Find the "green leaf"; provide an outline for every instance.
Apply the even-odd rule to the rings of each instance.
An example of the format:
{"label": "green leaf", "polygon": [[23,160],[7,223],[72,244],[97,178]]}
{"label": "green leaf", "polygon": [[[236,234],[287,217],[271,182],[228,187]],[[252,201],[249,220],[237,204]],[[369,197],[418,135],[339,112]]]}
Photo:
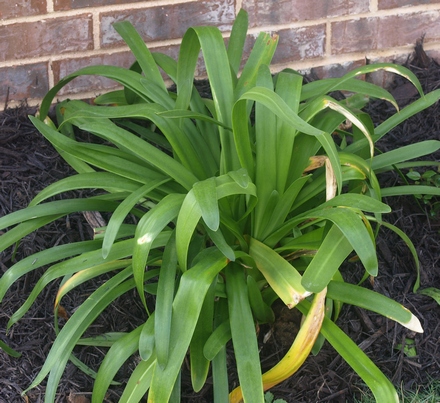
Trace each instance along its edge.
{"label": "green leaf", "polygon": [[43,266],[48,265],[60,260],[77,255],[99,249],[101,245],[101,241],[84,241],[80,242],[56,246],[36,253],[21,260],[9,268],[0,278],[0,301],[2,300],[7,291],[15,281],[24,275]]}
{"label": "green leaf", "polygon": [[424,185],[405,185],[401,186],[396,186],[388,188],[382,188],[382,196],[385,197],[393,196],[412,195],[431,195],[440,196],[440,188],[432,186]]}
{"label": "green leaf", "polygon": [[103,258],[107,257],[114,242],[121,225],[128,214],[135,205],[150,192],[169,180],[166,179],[164,180],[158,180],[150,182],[150,183],[140,187],[125,199],[114,211],[108,223],[104,236],[102,250]]}
{"label": "green leaf", "polygon": [[[413,243],[409,237],[400,229],[394,225],[390,224],[386,222],[380,222],[380,226],[381,225],[391,230],[397,234],[405,243],[410,250],[413,257],[416,268],[416,273],[417,277],[413,288],[413,292],[417,292],[420,285],[420,263],[417,251]],[[374,221],[371,217],[370,219]]]}
{"label": "green leaf", "polygon": [[74,212],[87,211],[114,211],[118,204],[114,202],[90,198],[88,199],[76,199],[58,200],[26,208],[9,214],[0,218],[0,228],[6,228],[13,225],[29,220],[46,217],[49,218],[61,215],[66,215]]}
{"label": "green leaf", "polygon": [[113,104],[120,105],[126,105],[127,103],[124,90],[114,90],[116,91],[111,91],[107,93],[102,94],[98,96],[94,99],[94,104],[97,105],[109,105]]}
{"label": "green leaf", "polygon": [[100,313],[115,299],[130,289],[134,287],[134,282],[130,281],[124,282],[131,274],[131,268],[127,268],[113,277],[100,287],[80,306],[66,323],[56,339],[42,368],[30,386],[24,393],[41,383],[48,373],[49,375],[46,390],[45,402],[49,403],[54,400],[57,386],[70,355],[77,341],[83,333]]}
{"label": "green leaf", "polygon": [[[269,217],[266,211],[272,211],[277,200],[278,192],[276,192],[277,170],[277,136],[272,134],[277,133],[277,117],[261,103],[257,102],[255,106],[255,180],[258,202],[255,209],[253,224],[253,234],[255,238],[261,239],[261,234]],[[262,65],[258,72],[257,83],[260,87],[268,89],[273,91],[273,80],[268,66]]]}
{"label": "green leaf", "polygon": [[[72,258],[58,263],[50,267],[40,278],[29,296],[23,304],[10,318],[8,324],[8,328],[18,321],[26,313],[45,286],[55,279],[78,272],[85,269],[96,267],[103,263],[102,254],[101,250],[94,250],[88,251],[88,253],[86,248],[81,255]],[[117,244],[109,256],[110,263],[104,263],[104,265],[97,269],[98,273],[102,270],[104,271],[116,267],[122,267],[126,266],[126,262],[112,262],[112,260],[122,259],[130,255],[132,244],[132,240],[127,240]],[[90,272],[86,272],[84,275],[90,274]],[[91,274],[93,278],[93,270]],[[47,252],[51,251],[50,248]],[[87,247],[90,245],[84,245]]]}
{"label": "green leaf", "polygon": [[[117,174],[121,176],[141,183],[145,183],[149,180],[160,178],[164,178],[163,174],[139,163],[139,160],[132,155],[117,149],[97,144],[79,143],[68,138],[62,135],[58,132],[50,128],[35,118],[30,117],[31,121],[37,128],[54,146],[67,153],[79,159],[104,170]],[[135,147],[137,154],[141,153],[149,161],[162,161],[159,165],[164,163],[165,157],[164,153],[142,140],[138,138],[136,139],[141,142],[142,146],[138,143]],[[181,164],[174,161],[166,167],[175,173],[179,171],[178,175],[184,182],[189,181],[191,188],[193,182],[197,180],[192,174],[186,173]],[[110,123],[99,120],[98,124],[98,128],[109,135],[116,130],[120,135],[122,130],[126,135],[128,132]],[[186,178],[180,177],[182,173]]]}
{"label": "green leaf", "polygon": [[274,312],[272,310],[264,301],[262,297],[261,292],[255,279],[251,276],[247,276],[247,286],[249,298],[250,305],[254,316],[256,320],[260,323],[270,323],[274,322],[275,318]]}
{"label": "green leaf", "polygon": [[[227,402],[229,399],[229,388],[227,362],[226,345],[227,341],[225,340],[222,347],[220,345],[212,361],[213,391],[214,402]],[[226,322],[229,327],[229,336],[228,340],[232,337],[230,334],[230,329],[228,313],[228,306],[226,298],[220,298],[215,304],[214,324],[215,328],[213,335],[219,327],[223,325],[221,324]],[[205,344],[205,348],[207,346],[212,335]],[[204,355],[208,359],[209,355]]]}
{"label": "green leaf", "polygon": [[[293,148],[295,139],[296,137],[286,122],[277,122],[277,131],[278,135],[276,141],[277,154],[276,163],[277,168],[276,189],[281,194],[285,193],[286,186],[291,186],[288,182],[289,170],[292,159]],[[276,87],[276,91],[295,113],[298,113],[299,107],[300,94],[303,80],[302,76],[297,74],[280,72],[277,76]]]}
{"label": "green leaf", "polygon": [[[182,71],[181,75],[178,75],[178,88],[183,86],[179,83],[186,81],[188,84],[182,88],[188,88],[189,81],[193,80],[196,63],[201,48],[205,65],[211,89],[215,113],[215,118],[227,126],[231,127],[231,113],[233,102],[233,81],[227,53],[222,35],[218,29],[214,27],[193,27],[188,30],[183,37],[180,52],[186,56],[179,58],[179,65],[182,61],[183,65],[181,70],[179,69],[178,74]],[[219,127],[220,140],[222,145],[222,150],[220,162],[220,175],[239,168],[237,157],[234,145],[230,135],[223,127]],[[184,97],[188,99],[189,90],[186,90]],[[179,106],[184,108],[185,103]]]}
{"label": "green leaf", "polygon": [[377,257],[374,243],[372,237],[371,229],[367,227],[368,223],[362,214],[350,208],[336,207],[331,209],[323,209],[319,211],[316,210],[306,214],[307,218],[320,218],[328,220],[334,223],[345,237],[358,255],[369,274],[375,276],[377,275],[378,268]]}
{"label": "green leaf", "polygon": [[[375,128],[375,133],[372,137],[374,142],[376,142],[381,138],[388,133],[395,127],[412,116],[421,111],[424,110],[436,102],[437,102],[440,97],[440,88],[425,95],[421,98],[413,102],[401,110],[400,112],[393,115]],[[367,140],[363,140],[352,144],[345,148],[345,152],[354,153],[365,147]]]}
{"label": "green leaf", "polygon": [[228,126],[227,126],[221,122],[205,114],[193,111],[181,109],[174,109],[156,113],[158,116],[163,117],[170,119],[182,119],[180,118],[196,119],[215,124],[229,130],[232,129]]}
{"label": "green leaf", "polygon": [[328,297],[339,301],[373,311],[397,322],[411,330],[419,333],[423,332],[420,322],[410,311],[395,301],[385,296],[378,293],[359,286],[354,285],[339,281],[331,281],[328,285]]}
{"label": "green leaf", "polygon": [[422,87],[417,77],[411,70],[406,67],[392,63],[376,63],[369,65],[365,65],[352,70],[343,77],[345,79],[350,79],[350,78],[377,71],[382,70],[396,74],[401,76],[405,78],[411,82],[416,88],[422,98],[424,95]]}
{"label": "green leaf", "polygon": [[180,209],[185,195],[175,194],[170,194],[165,197],[152,209],[141,218],[136,229],[135,240],[133,251],[133,273],[139,295],[145,307],[146,305],[144,290],[144,275],[149,253],[155,239],[171,221],[175,219]]}
{"label": "green leaf", "polygon": [[143,361],[148,361],[153,358],[156,359],[156,355],[154,354],[155,350],[155,328],[154,330],[155,323],[155,311],[149,317],[142,327],[141,333],[139,337],[139,355]]}
{"label": "green leaf", "polygon": [[127,359],[138,350],[140,334],[144,325],[142,325],[122,337],[113,344],[105,356],[101,364],[93,387],[92,400],[93,403],[102,402],[104,399],[111,381]]}
{"label": "green leaf", "polygon": [[221,351],[232,337],[230,322],[228,318],[216,328],[211,334],[207,340],[204,346],[203,351],[204,355],[207,360],[213,360]]}
{"label": "green leaf", "polygon": [[169,400],[174,384],[187,351],[198,319],[200,314],[205,296],[216,275],[228,264],[228,260],[217,249],[209,248],[203,251],[198,258],[198,263],[186,271],[182,276],[180,281],[180,285],[173,303],[173,308],[171,330],[170,347],[167,366],[164,369],[157,365],[155,369],[148,398],[148,402],[164,402]]}
{"label": "green leaf", "polygon": [[[72,364],[73,364],[80,370],[85,374],[92,378],[92,379],[96,379],[97,373],[89,367],[86,365],[72,354],[71,354],[69,358]],[[111,385],[121,385],[121,383],[113,381],[112,380]]]}
{"label": "green leaf", "polygon": [[[101,107],[97,110],[83,104],[80,109],[69,115],[69,120],[82,129],[104,138],[115,144],[149,165],[173,178],[186,188],[190,188],[197,179],[205,176],[203,164],[204,159],[200,159],[194,146],[186,134],[173,119],[162,118],[158,113],[165,111],[164,107],[157,104],[142,104],[129,106],[111,107]],[[169,142],[181,162],[177,160],[135,135],[113,123],[110,119],[122,118],[138,118],[150,120],[158,126]]]}
{"label": "green leaf", "polygon": [[415,346],[415,342],[414,340],[409,338],[405,338],[405,342],[402,347],[402,344],[398,344],[395,346],[395,350],[402,350],[404,354],[408,357],[415,357],[418,355],[417,350]]}
{"label": "green leaf", "polygon": [[347,108],[342,104],[335,101],[329,97],[324,97],[326,104],[326,106],[342,115],[347,119],[353,123],[364,135],[368,142],[369,146],[370,157],[372,158],[374,154],[374,143],[372,137],[372,133],[370,133],[369,128],[364,124],[362,120],[355,115]]}
{"label": "green leaf", "polygon": [[255,86],[258,72],[261,66],[269,66],[275,52],[278,42],[278,35],[272,35],[261,31],[253,45],[250,55],[249,55],[238,80],[235,90],[235,99],[237,99],[245,92],[249,89]]}
{"label": "green leaf", "polygon": [[202,218],[207,226],[213,231],[217,231],[219,227],[220,223],[220,214],[218,205],[217,196],[216,182],[215,178],[210,178],[200,182],[196,182],[193,187],[194,196],[197,203],[200,209]]}
{"label": "green leaf", "polygon": [[155,357],[153,356],[148,359],[139,362],[136,367],[131,374],[123,393],[119,401],[121,403],[138,403],[144,396],[150,386],[154,370],[156,363]]}
{"label": "green leaf", "polygon": [[[180,267],[182,271],[186,270],[188,264],[187,259],[191,239],[198,223],[202,216],[202,212],[193,190],[187,193],[180,209],[176,225],[176,239],[177,253]],[[230,196],[243,194],[251,196],[248,200],[248,207],[247,211],[240,214],[240,219],[244,219],[252,210],[256,203],[255,192],[255,185],[250,183],[245,187],[242,186],[242,181],[247,181],[247,175],[241,170],[235,173],[241,178],[237,183],[236,176],[228,174],[215,178],[216,184],[216,193],[217,200]],[[224,251],[226,256],[231,257],[231,249],[225,246],[227,246],[219,233],[214,235],[213,231],[212,233],[214,242],[219,242],[219,248]],[[227,222],[228,218],[226,214],[222,218],[229,227]]]}
{"label": "green leaf", "polygon": [[294,307],[303,299],[311,294],[305,289],[301,283],[302,278],[298,271],[288,262],[271,248],[251,237],[249,248],[249,254],[255,261],[258,270],[262,273],[269,284],[284,303],[290,308]]}
{"label": "green leaf", "polygon": [[188,261],[187,261],[190,242],[196,227],[201,217],[201,211],[196,199],[193,191],[190,191],[185,197],[178,215],[176,226],[176,240],[177,254],[180,267],[183,272],[187,271]]}
{"label": "green leaf", "polygon": [[229,245],[224,236],[221,230],[219,228],[217,231],[213,231],[207,227],[205,228],[209,237],[216,247],[231,261],[235,261],[235,253],[233,248]]}
{"label": "green leaf", "polygon": [[140,66],[145,76],[159,86],[167,94],[167,89],[156,63],[144,41],[133,26],[129,21],[121,21],[113,24],[114,29],[119,33],[132,52]]}
{"label": "green leaf", "polygon": [[406,176],[410,179],[416,181],[420,180],[421,178],[421,174],[419,172],[415,171],[411,171],[406,174]]}
{"label": "green leaf", "polygon": [[27,235],[36,230],[50,223],[63,216],[64,215],[58,214],[44,217],[31,219],[23,223],[19,224],[15,227],[11,229],[0,237],[0,251],[4,251],[5,249],[19,241]]}
{"label": "green leaf", "polygon": [[[100,275],[127,267],[131,265],[131,259],[124,260],[115,260],[95,265],[91,267],[81,268],[82,265],[78,264],[77,269],[74,269],[75,265],[63,264],[64,262],[59,265],[55,271],[54,266],[46,271],[46,272],[33,289],[33,293],[38,290],[39,291],[51,280],[55,278],[61,277],[61,272],[66,273],[64,277],[72,275],[67,280],[63,281],[59,288],[55,298],[54,305],[56,316],[58,307],[62,298],[69,292],[80,285]],[[71,270],[75,270],[73,276]],[[43,279],[43,284],[39,283]]]}
{"label": "green leaf", "polygon": [[194,391],[199,392],[205,384],[208,375],[210,362],[205,357],[203,353],[204,346],[212,332],[213,328],[214,305],[216,282],[215,280],[211,285],[207,293],[198,319],[190,345],[191,380]]}
{"label": "green leaf", "polygon": [[243,393],[244,401],[255,402],[264,402],[264,398],[259,353],[253,319],[248,297],[243,267],[236,264],[230,264],[226,269],[226,288],[228,299],[230,322],[232,338],[237,365],[238,374],[241,388]]}
{"label": "green leaf", "polygon": [[375,213],[387,213],[391,212],[391,208],[386,204],[369,196],[361,194],[351,193],[347,193],[338,195],[326,202],[322,204],[319,208],[323,208],[332,206],[337,207],[346,207],[354,209],[358,209],[363,211]]}
{"label": "green leaf", "polygon": [[301,96],[301,100],[303,101],[310,98],[324,95],[334,91],[349,91],[358,94],[363,94],[369,97],[381,99],[388,101],[398,110],[398,104],[392,95],[387,91],[381,87],[362,80],[350,78],[349,79],[339,78],[329,78],[314,81],[303,86]]}
{"label": "green leaf", "polygon": [[266,238],[277,228],[281,226],[285,221],[287,217],[296,198],[303,187],[307,182],[310,179],[309,176],[302,176],[293,182],[285,192],[279,198],[275,207],[271,213],[266,226],[265,230],[262,234],[262,239]]}
{"label": "green leaf", "polygon": [[351,244],[337,226],[333,225],[324,239],[318,250],[303,275],[302,284],[308,291],[315,292],[320,292],[327,286],[335,273],[353,249]]}
{"label": "green leaf", "polygon": [[112,345],[127,334],[124,332],[110,332],[99,335],[86,338],[82,338],[78,340],[77,345],[89,346],[104,347],[109,347],[114,346]]}
{"label": "green leaf", "polygon": [[440,305],[440,290],[436,288],[432,287],[429,287],[418,291],[418,293],[424,295],[428,296],[432,298]]}
{"label": "green leaf", "polygon": [[0,349],[4,351],[9,355],[13,357],[17,358],[21,356],[21,353],[18,352],[10,347],[5,343],[1,340],[0,341]]}
{"label": "green leaf", "polygon": [[228,47],[227,52],[230,65],[235,75],[238,75],[242,59],[242,56],[245,43],[248,25],[248,14],[241,8],[237,15],[233,25],[229,39]]}
{"label": "green leaf", "polygon": [[[345,90],[364,93],[373,97],[386,99],[396,106],[396,102],[390,94],[386,95],[380,92],[380,87],[375,86],[376,88],[363,84],[370,84],[366,82],[363,83],[359,80],[355,80],[359,83],[352,83],[354,77],[382,70],[394,73],[402,76],[412,82],[419,92],[422,97],[423,95],[423,91],[420,83],[415,74],[408,69],[408,68],[390,63],[374,63],[376,64],[365,65],[358,68],[354,69],[347,73],[341,78],[335,79],[317,80],[305,86],[308,91],[304,91],[304,98],[326,94],[333,91],[340,90]],[[318,87],[319,91],[317,92],[315,87]],[[365,91],[361,89],[365,87]]]}
{"label": "green leaf", "polygon": [[75,78],[84,75],[96,75],[112,79],[118,82],[122,85],[129,88],[143,99],[148,101],[148,97],[140,90],[142,87],[140,83],[142,76],[135,72],[119,67],[107,65],[103,66],[89,66],[76,71],[73,73],[63,78],[52,88],[49,91],[45,96],[40,107],[39,119],[44,120],[47,115],[55,97],[59,90]]}
{"label": "green leaf", "polygon": [[121,191],[134,191],[139,188],[139,182],[132,181],[113,173],[105,172],[91,172],[87,173],[83,173],[64,178],[48,186],[44,189],[30,202],[29,206],[33,206],[39,204],[46,199],[58,194],[69,191],[79,189],[107,189],[114,192]]}
{"label": "green leaf", "polygon": [[[399,402],[398,396],[394,387],[392,384],[379,369],[352,340],[335,324],[325,317],[321,328],[321,332],[328,341],[342,357],[371,389],[375,397],[377,402]],[[310,309],[310,301],[304,300],[298,305],[298,309],[304,314]]]}
{"label": "green leaf", "polygon": [[428,140],[401,147],[375,156],[372,160],[372,164],[371,166],[374,171],[383,170],[388,170],[393,169],[393,165],[426,155],[429,155],[440,149],[440,141],[434,140]]}
{"label": "green leaf", "polygon": [[[237,104],[248,100],[252,100],[261,103],[269,109],[276,115],[295,129],[299,131],[314,137],[320,142],[330,160],[336,177],[336,181],[340,187],[342,183],[342,179],[339,160],[334,142],[329,133],[327,133],[309,124],[295,113],[291,109],[280,96],[266,88],[260,87],[255,87],[243,94],[234,106],[232,126],[236,143],[238,143],[237,150],[244,141],[238,137],[243,135],[240,131],[241,127],[236,123],[240,121],[239,115],[242,113],[243,106],[236,112]],[[327,101],[320,99],[313,106],[312,116],[327,107]],[[248,168],[249,162],[244,167]]]}
{"label": "green leaf", "polygon": [[172,313],[172,304],[174,296],[177,267],[177,257],[175,241],[175,234],[173,233],[164,249],[163,258],[160,275],[158,281],[158,286],[156,298],[156,304],[154,330],[156,353],[158,364],[161,368],[165,367],[168,361],[169,350],[170,346]]}

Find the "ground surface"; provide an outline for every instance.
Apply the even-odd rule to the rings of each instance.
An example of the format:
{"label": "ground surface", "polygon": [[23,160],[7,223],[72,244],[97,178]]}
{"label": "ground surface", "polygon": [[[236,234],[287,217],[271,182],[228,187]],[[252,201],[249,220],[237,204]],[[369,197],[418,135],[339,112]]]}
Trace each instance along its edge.
{"label": "ground surface", "polygon": [[[430,378],[440,379],[440,307],[433,299],[412,292],[416,274],[410,252],[403,242],[393,233],[382,230],[378,242],[378,251],[380,262],[379,275],[370,287],[404,304],[420,319],[425,332],[415,335],[403,328],[377,315],[351,307],[344,308],[338,323],[398,387],[413,389],[428,382]],[[49,284],[25,317],[6,335],[4,330],[9,317],[21,306],[43,271],[36,271],[17,281],[3,299],[0,311],[0,338],[22,353],[21,358],[13,358],[0,351],[0,403],[39,402],[44,399],[44,384],[30,391],[25,400],[19,395],[31,382],[43,364],[55,336],[52,306],[58,283]],[[27,119],[27,115],[33,112],[24,106],[16,109],[8,109],[0,115],[0,216],[27,206],[32,197],[47,185],[72,173],[70,169]],[[354,395],[361,396],[362,382],[326,343],[318,356],[309,358],[295,376],[272,390],[276,398],[282,398],[289,402],[339,402],[352,401]],[[440,217],[431,215],[430,205],[418,205],[412,196],[387,200],[394,212],[386,216],[387,221],[404,230],[414,243],[421,261],[421,288],[434,287],[440,288]],[[91,237],[89,226],[81,214],[73,214],[27,237],[14,255],[11,248],[0,256],[0,275],[16,260],[48,247]],[[438,103],[397,128],[378,144],[382,151],[426,139],[440,139],[440,105]],[[121,299],[98,319],[91,330],[97,334],[106,331],[127,331],[137,326],[143,318],[143,311],[134,293]],[[297,328],[297,318],[285,308],[277,307],[278,319],[273,328],[273,336],[261,348],[263,370],[273,366],[283,355]],[[88,403],[93,381],[69,363],[57,393],[57,402]],[[417,56],[410,64],[422,82],[425,92],[440,88],[440,66],[433,61],[427,62]],[[184,402],[211,402],[210,383],[197,395],[192,392],[188,375],[184,372],[182,393]],[[77,348],[75,354],[93,368],[97,369],[106,351],[94,348]],[[64,305],[69,313],[97,286],[90,284],[81,288],[79,294],[65,297]],[[376,123],[383,121],[392,111],[390,106],[383,102],[375,102],[368,108]],[[415,93],[402,81],[397,81],[393,92],[401,105],[406,104]],[[356,263],[348,263],[344,268],[344,277],[355,282],[363,274]],[[417,355],[409,358],[399,346],[406,338],[414,339]],[[380,179],[383,186],[391,185],[401,180],[396,176],[388,175]],[[107,402],[117,402],[120,390],[114,387],[108,394]],[[127,379],[130,372],[129,365],[119,375],[119,380]],[[235,373],[231,370],[231,383],[236,381]],[[270,328],[261,328],[261,335],[265,334]],[[439,152],[431,158],[440,159]]]}

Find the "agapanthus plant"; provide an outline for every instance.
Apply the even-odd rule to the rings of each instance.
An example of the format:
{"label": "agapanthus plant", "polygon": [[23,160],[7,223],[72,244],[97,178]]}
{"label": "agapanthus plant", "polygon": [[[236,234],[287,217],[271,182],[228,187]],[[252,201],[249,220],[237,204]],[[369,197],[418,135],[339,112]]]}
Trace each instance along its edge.
{"label": "agapanthus plant", "polygon": [[[0,299],[20,276],[43,266],[48,267],[26,302],[9,321],[8,329],[22,317],[44,287],[55,279],[63,278],[55,299],[55,321],[58,334],[42,369],[29,388],[35,387],[47,377],[46,402],[53,402],[59,380],[69,359],[82,368],[83,364],[71,353],[76,345],[102,343],[82,336],[102,311],[118,297],[135,288],[145,308],[145,323],[130,332],[103,335],[108,351],[95,377],[92,402],[101,402],[121,365],[137,352],[141,358],[128,381],[120,401],[137,402],[147,393],[149,402],[179,401],[180,370],[188,354],[193,388],[198,392],[212,375],[214,402],[264,402],[264,391],[296,373],[312,350],[317,354],[325,338],[370,387],[379,403],[399,400],[391,382],[336,324],[342,304],[351,304],[377,312],[418,333],[423,329],[414,314],[393,300],[359,285],[345,282],[339,268],[348,257],[356,254],[365,269],[365,277],[378,275],[375,239],[382,225],[401,234],[417,259],[413,246],[404,233],[385,221],[390,208],[381,198],[401,194],[439,194],[439,188],[417,185],[381,189],[376,175],[439,149],[440,141],[425,141],[381,154],[375,153],[375,142],[407,118],[437,101],[440,90],[424,95],[418,80],[407,68],[391,64],[373,64],[356,69],[341,78],[324,79],[308,83],[294,70],[285,70],[272,77],[270,65],[279,37],[261,32],[243,66],[243,50],[247,35],[247,14],[241,10],[235,22],[227,46],[219,30],[213,27],[192,27],[184,34],[177,62],[163,53],[152,53],[130,23],[120,22],[113,25],[137,58],[130,70],[112,66],[89,66],[62,79],[45,97],[38,116],[29,119],[78,173],[61,180],[41,191],[26,209],[0,218],[0,228],[10,228],[0,239],[0,249],[8,248],[26,235],[60,217],[78,211],[97,211],[111,214],[106,226],[96,230],[94,240],[56,246],[24,259],[12,266],[0,279]],[[285,357],[270,370],[262,374],[255,326],[275,321],[272,305],[276,299],[304,314],[302,325]],[[58,90],[81,75],[99,75],[116,81],[124,88],[95,98],[94,105],[73,100],[58,104],[56,125],[47,116]],[[420,93],[421,98],[397,113],[397,103],[387,91],[357,77],[379,70],[391,71],[410,80]],[[105,272],[112,276],[83,302],[60,330],[56,311],[63,296]],[[369,115],[362,111],[369,98],[382,98],[396,106],[396,114],[375,127]],[[213,97],[203,98],[194,85],[194,73],[201,53]],[[232,340],[240,386],[232,391],[228,382],[226,346]],[[82,199],[48,201],[52,196],[75,189],[101,189],[100,194]],[[89,143],[76,140],[75,134],[79,128],[105,141]],[[329,95],[337,91],[350,92],[342,102]],[[353,129],[344,132],[340,124],[350,121]],[[136,225],[125,222],[127,215],[136,217]],[[168,90],[167,79],[175,82],[175,91]]]}

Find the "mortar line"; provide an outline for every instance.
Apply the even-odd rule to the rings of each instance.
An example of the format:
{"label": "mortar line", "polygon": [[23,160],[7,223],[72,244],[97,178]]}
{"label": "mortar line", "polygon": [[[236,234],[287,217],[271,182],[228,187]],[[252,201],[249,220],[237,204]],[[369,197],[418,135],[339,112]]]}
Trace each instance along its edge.
{"label": "mortar line", "polygon": [[49,88],[52,88],[55,84],[55,82],[53,70],[53,60],[50,58],[48,61],[47,66],[48,72],[47,70],[48,78],[48,84]]}
{"label": "mortar line", "polygon": [[101,48],[100,34],[101,28],[100,14],[98,12],[94,12],[92,17],[93,31],[93,35],[94,49],[96,50],[100,50]]}
{"label": "mortar line", "polygon": [[243,0],[236,0],[235,15],[236,16],[237,16],[241,8],[242,8]]}
{"label": "mortar line", "polygon": [[53,13],[54,11],[54,4],[53,0],[46,0],[46,5],[47,13]]}
{"label": "mortar line", "polygon": [[326,24],[326,32],[325,49],[325,53],[326,57],[330,57],[332,53],[331,54],[332,31],[332,26],[331,22],[328,21]]}

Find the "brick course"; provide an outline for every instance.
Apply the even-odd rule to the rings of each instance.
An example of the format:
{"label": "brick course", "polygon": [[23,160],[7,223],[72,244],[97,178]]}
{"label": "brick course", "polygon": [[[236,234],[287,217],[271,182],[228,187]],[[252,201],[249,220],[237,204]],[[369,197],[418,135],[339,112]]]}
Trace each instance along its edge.
{"label": "brick course", "polygon": [[31,64],[19,66],[13,66],[2,68],[0,68],[0,99],[2,103],[6,102],[7,98],[11,99],[20,100],[27,98],[41,99],[49,89],[48,74],[47,76],[48,67],[48,63],[37,63],[35,64]]}
{"label": "brick course", "polygon": [[431,12],[425,12],[387,16],[383,17],[363,18],[355,20],[336,22],[332,24],[332,54],[344,54],[352,52],[369,52],[381,49],[385,49],[414,44],[416,39],[424,35],[427,42],[432,41],[440,41],[440,11],[435,11]]}
{"label": "brick course", "polygon": [[103,13],[101,17],[101,47],[107,47],[124,44],[115,30],[112,28],[112,24],[119,21],[127,20],[131,22],[146,41],[156,41],[181,38],[189,26],[208,25],[216,26],[223,31],[230,30],[235,18],[234,2],[230,0],[224,0],[222,1],[198,1],[174,5],[162,6],[132,11]]}
{"label": "brick course", "polygon": [[440,0],[420,0],[416,1],[412,0],[378,0],[378,6],[379,10],[386,9],[388,9],[400,7],[405,7],[409,6],[440,3]]}
{"label": "brick course", "polygon": [[50,19],[27,23],[22,23],[0,26],[0,37],[2,41],[0,45],[0,61],[14,61],[17,59],[56,55],[67,53],[89,50],[93,49],[92,24],[91,15],[85,15],[72,18],[68,17],[64,17],[57,19]]}
{"label": "brick course", "polygon": [[326,28],[325,24],[319,24],[319,25],[290,29],[284,29],[279,31],[279,41],[273,60],[274,63],[291,63],[308,59],[321,58],[325,57]]}
{"label": "brick course", "polygon": [[249,14],[250,26],[286,24],[293,22],[323,19],[327,18],[343,16],[351,14],[358,14],[368,12],[370,0],[325,0],[310,0],[306,1],[302,0],[281,0],[277,1],[263,0],[243,0],[243,7]]}
{"label": "brick course", "polygon": [[18,17],[22,17],[42,14],[46,12],[46,0],[21,0],[11,1],[5,0],[1,2],[0,13],[0,20],[9,18]]}
{"label": "brick course", "polygon": [[[411,52],[417,39],[424,35],[425,50],[434,57],[440,55],[440,0],[286,0],[93,0],[3,0],[0,9],[0,110],[6,101],[18,102],[27,97],[32,105],[38,103],[46,91],[62,77],[82,67],[97,64],[109,64],[128,68],[134,58],[111,25],[116,21],[129,20],[134,24],[146,42],[156,51],[163,51],[176,59],[181,38],[188,27],[196,25],[213,25],[218,27],[227,39],[240,6],[249,13],[250,31],[245,55],[249,54],[255,35],[262,30],[280,34],[279,45],[273,60],[274,72],[288,66],[301,71],[313,70],[320,76],[339,76],[352,67],[365,64],[366,60],[401,60]],[[89,96],[115,88],[115,82],[99,77],[92,76],[76,79],[59,93],[60,98],[70,96]],[[205,72],[202,62],[197,68],[196,75],[202,77]]]}
{"label": "brick course", "polygon": [[[70,10],[86,8],[91,7],[97,7],[105,5],[107,6],[114,5],[119,5],[129,3],[125,0],[104,0],[106,1],[100,0],[54,0],[54,10],[57,11]],[[144,0],[130,0],[130,3],[147,2]]]}

